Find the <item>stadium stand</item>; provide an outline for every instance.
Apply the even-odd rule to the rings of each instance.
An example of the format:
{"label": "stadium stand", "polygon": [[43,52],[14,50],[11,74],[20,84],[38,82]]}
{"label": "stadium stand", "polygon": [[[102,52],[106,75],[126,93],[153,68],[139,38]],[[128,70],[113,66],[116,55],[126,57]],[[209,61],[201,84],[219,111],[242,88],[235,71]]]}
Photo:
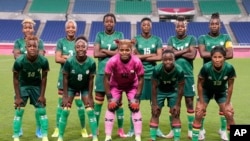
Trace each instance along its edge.
{"label": "stadium stand", "polygon": [[[96,35],[99,31],[103,31],[104,30],[104,26],[102,21],[93,21],[91,25],[89,37],[89,43],[92,44],[94,43]],[[131,39],[131,23],[129,22],[117,22],[115,26],[115,30],[118,31],[123,32],[124,36],[124,38],[129,39]]]}
{"label": "stadium stand", "polygon": [[241,12],[236,1],[237,0],[198,0],[200,9],[202,14],[205,15],[209,15],[215,12],[219,12],[221,14],[227,15],[240,14]]}
{"label": "stadium stand", "polygon": [[150,0],[141,1],[137,0],[136,1],[124,0],[117,0],[115,4],[115,13],[118,14],[128,14],[135,15],[139,14],[143,15],[147,15],[152,13],[152,5]]}
{"label": "stadium stand", "polygon": [[250,40],[249,36],[250,30],[250,22],[230,22],[229,24],[237,41],[239,44],[244,45],[250,45]]}
{"label": "stadium stand", "polygon": [[22,13],[27,3],[27,0],[0,0],[0,12],[20,12]]}
{"label": "stadium stand", "polygon": [[110,12],[110,0],[75,0],[75,1],[72,12],[74,14],[101,14]]}
{"label": "stadium stand", "polygon": [[243,7],[244,7],[248,15],[249,13],[250,15],[250,1],[248,0],[242,0]]}
{"label": "stadium stand", "polygon": [[[22,20],[14,20],[4,19],[0,19],[0,42],[3,43],[14,43],[15,40],[19,38],[23,37],[22,26]],[[34,20],[36,24],[35,25],[35,30],[36,32],[37,30],[40,24],[40,21],[38,20]],[[36,33],[35,31],[35,35]]]}
{"label": "stadium stand", "polygon": [[[65,37],[66,33],[65,32],[65,22],[67,21],[47,21],[44,28],[42,33],[41,34],[40,38],[45,42],[43,43],[56,43],[59,38]],[[77,30],[76,34],[77,36],[83,34],[85,30],[86,22],[84,21],[76,21],[77,25]]]}
{"label": "stadium stand", "polygon": [[69,4],[69,0],[33,0],[31,6],[29,10],[29,13],[66,13],[68,9]]}

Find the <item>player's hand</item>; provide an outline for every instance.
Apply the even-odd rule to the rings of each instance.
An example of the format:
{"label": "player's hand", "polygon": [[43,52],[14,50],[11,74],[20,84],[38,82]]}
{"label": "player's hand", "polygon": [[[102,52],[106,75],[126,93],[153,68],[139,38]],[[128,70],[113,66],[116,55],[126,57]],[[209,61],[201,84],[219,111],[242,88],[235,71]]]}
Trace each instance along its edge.
{"label": "player's hand", "polygon": [[225,104],[225,110],[224,108],[225,113],[224,111],[225,116],[229,119],[231,117],[233,117],[234,113],[234,108],[233,110],[232,104],[228,103],[230,104]]}
{"label": "player's hand", "polygon": [[180,115],[180,106],[179,105],[175,105],[172,110],[172,113],[175,118],[178,118]]}
{"label": "player's hand", "polygon": [[20,98],[15,98],[14,106],[16,110],[17,107],[19,109],[20,108],[22,103],[23,103],[23,100]]}
{"label": "player's hand", "polygon": [[206,112],[205,104],[202,102],[198,101],[196,106],[195,111],[197,115],[204,116],[204,115]]}
{"label": "player's hand", "polygon": [[46,106],[46,98],[44,96],[40,96],[38,99],[38,103],[43,104],[41,105]]}
{"label": "player's hand", "polygon": [[63,107],[64,107],[68,108],[69,104],[68,106],[69,100],[69,98],[67,97],[63,97],[62,106]]}
{"label": "player's hand", "polygon": [[92,98],[89,98],[88,101],[88,105],[93,108],[94,106],[94,102]]}
{"label": "player's hand", "polygon": [[151,108],[151,113],[153,117],[159,117],[160,113],[160,109],[158,105],[152,105]]}

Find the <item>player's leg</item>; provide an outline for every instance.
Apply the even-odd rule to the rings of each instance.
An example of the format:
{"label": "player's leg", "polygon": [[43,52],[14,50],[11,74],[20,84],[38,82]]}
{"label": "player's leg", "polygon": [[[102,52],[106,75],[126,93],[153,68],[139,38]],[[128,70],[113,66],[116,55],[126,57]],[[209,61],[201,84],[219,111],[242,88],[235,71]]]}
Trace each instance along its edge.
{"label": "player's leg", "polygon": [[62,107],[62,110],[61,115],[59,121],[59,133],[58,140],[62,140],[65,132],[65,130],[67,123],[68,117],[70,113],[70,110],[72,105],[73,99],[74,101],[75,91],[72,89],[68,88],[68,99],[67,103],[68,103],[66,107]]}
{"label": "player's leg", "polygon": [[156,139],[158,126],[159,122],[159,118],[161,113],[162,108],[164,105],[165,97],[164,97],[157,95],[157,105],[151,105],[151,111],[152,109],[151,113],[150,128],[150,133],[151,141],[155,141]]}
{"label": "player's leg", "polygon": [[88,135],[85,125],[85,108],[81,98],[81,94],[80,93],[76,93],[74,99],[76,107],[77,105],[78,116],[80,121],[81,129],[81,133],[82,137],[86,137],[84,138],[88,137]]}
{"label": "player's leg", "polygon": [[21,129],[22,123],[22,118],[24,113],[24,109],[26,105],[28,98],[28,96],[22,96],[22,92],[25,92],[25,89],[21,88],[20,87],[21,91],[20,89],[21,93],[21,98],[23,101],[23,103],[22,103],[20,108],[16,108],[15,111],[15,113],[13,123],[13,136],[14,140],[19,140],[19,136],[20,138],[19,134]]}
{"label": "player's leg", "polygon": [[94,109],[97,122],[97,127],[99,127],[99,121],[101,113],[102,107],[105,97],[105,89],[103,83],[99,83],[102,82],[103,82],[104,79],[104,75],[100,74],[97,74],[95,80],[95,98]]}
{"label": "player's leg", "polygon": [[116,116],[118,125],[118,129],[117,134],[122,138],[126,137],[125,133],[124,132],[123,126],[124,118],[124,109],[122,104],[122,100],[118,103],[120,104],[118,109],[116,111]]}
{"label": "player's leg", "polygon": [[46,105],[46,101],[38,101],[40,97],[40,94],[41,90],[39,86],[37,87],[32,87],[32,90],[30,87],[29,93],[30,91],[29,95],[30,99],[30,104],[32,104],[36,109],[36,114],[38,118],[39,123],[41,130],[42,141],[48,141],[48,120],[45,107]]}
{"label": "player's leg", "polygon": [[[223,115],[223,116],[225,119],[226,120],[221,122],[225,122],[225,121],[227,122],[223,124],[225,124],[229,123],[228,126],[229,128],[231,124],[234,124],[234,120],[233,115],[234,114],[233,107],[231,105],[227,105],[227,110],[225,110],[225,104],[227,95],[225,91],[224,93],[220,93],[215,96],[215,99],[219,106],[220,111],[222,111]],[[229,140],[228,134],[231,132],[227,131],[227,126],[220,129],[220,135],[221,139],[225,141]]]}
{"label": "player's leg", "polygon": [[56,126],[52,135],[50,136],[54,137],[58,137],[59,133],[59,120],[62,112],[62,108],[61,103],[62,105],[62,100],[63,90],[62,89],[58,89],[58,102],[56,112]]}
{"label": "player's leg", "polygon": [[195,109],[195,118],[193,122],[192,137],[192,141],[204,140],[205,138],[205,134],[202,130],[202,127],[204,123],[204,118],[206,113],[206,109],[209,102],[212,97],[212,95],[209,95],[203,90],[204,93],[203,94],[204,103],[201,104],[198,98]]}
{"label": "player's leg", "polygon": [[89,103],[88,92],[89,91],[82,91],[81,94],[81,98],[83,102],[83,103],[85,106],[86,112],[88,116],[89,123],[92,134],[92,141],[98,141],[97,132],[97,123],[96,118],[93,107],[92,108],[93,104],[92,106],[87,103]]}
{"label": "player's leg", "polygon": [[142,116],[140,110],[140,101],[139,97],[136,97],[137,88],[130,88],[124,92],[126,92],[126,93],[129,105],[128,105],[130,110],[132,113],[132,119],[134,127],[135,139],[135,141],[141,141],[142,125]]}

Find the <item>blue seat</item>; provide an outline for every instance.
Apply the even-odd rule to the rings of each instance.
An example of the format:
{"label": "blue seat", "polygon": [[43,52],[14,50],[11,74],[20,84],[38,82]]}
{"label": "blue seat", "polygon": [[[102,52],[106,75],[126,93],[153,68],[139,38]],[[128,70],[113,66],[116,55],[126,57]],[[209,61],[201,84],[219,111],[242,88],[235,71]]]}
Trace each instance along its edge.
{"label": "blue seat", "polygon": [[75,14],[99,14],[108,13],[110,10],[110,0],[75,0],[75,3],[74,4],[72,13]]}
{"label": "blue seat", "polygon": [[157,8],[194,8],[194,6],[193,1],[189,1],[185,0],[187,1],[175,0],[161,1],[159,0],[156,2]]}
{"label": "blue seat", "polygon": [[[45,25],[43,32],[42,30],[41,39],[46,43],[56,43],[58,39],[59,39],[66,36],[65,29],[65,25],[66,21],[47,21]],[[84,33],[86,25],[86,22],[84,21],[76,21],[77,25],[77,30],[76,35],[79,36],[77,35],[82,35]]]}
{"label": "blue seat", "polygon": [[0,0],[0,12],[18,12],[22,13],[26,5],[28,0]]}
{"label": "blue seat", "polygon": [[[89,41],[90,43],[94,43],[95,39],[97,33],[101,31],[104,31],[104,25],[102,21],[93,21],[91,25],[90,33],[89,37]],[[131,39],[131,26],[130,22],[117,22],[115,26],[115,30],[118,31],[122,32],[124,34],[124,38],[129,39]]]}
{"label": "blue seat", "polygon": [[249,13],[250,15],[250,1],[248,0],[242,0],[243,7],[244,7],[248,15]]}
{"label": "blue seat", "polygon": [[243,45],[246,44],[250,44],[250,37],[249,39],[250,27],[249,29],[250,25],[250,22],[230,22],[229,24],[237,41],[238,43]]}

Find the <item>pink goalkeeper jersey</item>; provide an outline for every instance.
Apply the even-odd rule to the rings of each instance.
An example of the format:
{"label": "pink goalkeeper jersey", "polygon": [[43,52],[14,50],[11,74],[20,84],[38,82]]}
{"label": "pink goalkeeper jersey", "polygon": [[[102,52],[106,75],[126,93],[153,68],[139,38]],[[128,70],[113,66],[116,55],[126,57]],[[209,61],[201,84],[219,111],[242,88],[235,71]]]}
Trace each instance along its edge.
{"label": "pink goalkeeper jersey", "polygon": [[120,58],[120,54],[117,54],[110,58],[106,65],[105,69],[105,73],[110,74],[111,74],[110,82],[110,86],[113,87],[123,88],[134,87],[138,87],[138,76],[144,75],[144,69],[140,59],[132,54],[130,61],[127,63],[126,64],[121,61]]}

